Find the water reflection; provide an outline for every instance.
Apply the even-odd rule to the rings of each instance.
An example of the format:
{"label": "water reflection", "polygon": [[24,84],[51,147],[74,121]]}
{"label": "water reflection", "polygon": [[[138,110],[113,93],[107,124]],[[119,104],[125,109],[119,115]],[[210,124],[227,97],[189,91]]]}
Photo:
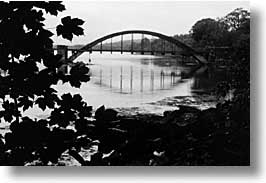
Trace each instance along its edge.
{"label": "water reflection", "polygon": [[192,94],[198,94],[207,93],[213,91],[214,91],[215,88],[218,82],[226,80],[230,80],[230,73],[227,72],[226,69],[222,68],[222,69],[215,67],[210,67],[205,66],[200,68],[196,71],[195,72],[193,76],[193,81],[191,87]]}
{"label": "water reflection", "polygon": [[112,92],[129,93],[133,93],[150,91],[163,90],[167,90],[172,88],[178,84],[182,78],[179,70],[158,70],[141,68],[137,68],[132,66],[121,66],[120,69],[115,66],[113,67],[108,67],[100,66],[96,67],[91,67],[91,76],[92,82],[100,87],[110,88]]}
{"label": "water reflection", "polygon": [[[161,106],[149,105],[148,103],[159,101],[168,97],[179,96],[191,96],[201,94],[213,88],[217,83],[219,81],[226,79],[227,73],[222,69],[207,67],[201,67],[182,64],[179,59],[173,58],[143,55],[111,54],[103,54],[93,53],[92,55],[86,54],[81,55],[77,60],[89,63],[90,65],[91,79],[88,83],[83,83],[80,88],[73,88],[67,83],[55,85],[55,88],[58,92],[60,96],[65,93],[80,94],[87,103],[95,109],[104,104],[107,107],[121,108],[128,107],[141,108],[141,112],[161,113],[165,110],[169,110],[169,106]],[[44,118],[48,116],[49,111],[42,112],[39,108],[35,107],[26,111],[26,115],[39,118]],[[91,64],[89,61],[91,58]]]}
{"label": "water reflection", "polygon": [[[144,55],[135,55],[115,53],[111,54],[106,53],[106,54],[93,53],[90,55],[87,53],[80,56],[77,60],[91,64],[90,67],[91,80],[87,83],[83,84],[80,89],[74,89],[66,85],[56,86],[60,93],[64,93],[68,92],[81,94],[84,99],[91,105],[96,108],[103,104],[104,104],[108,107],[135,107],[143,104],[160,100],[167,97],[176,96],[190,96],[194,95],[194,91],[204,90],[212,87],[218,82],[209,76],[217,71],[211,70],[205,67],[200,69],[197,65],[185,65],[181,63],[180,59],[168,57],[164,57]],[[89,58],[91,59],[91,63],[88,62]]]}

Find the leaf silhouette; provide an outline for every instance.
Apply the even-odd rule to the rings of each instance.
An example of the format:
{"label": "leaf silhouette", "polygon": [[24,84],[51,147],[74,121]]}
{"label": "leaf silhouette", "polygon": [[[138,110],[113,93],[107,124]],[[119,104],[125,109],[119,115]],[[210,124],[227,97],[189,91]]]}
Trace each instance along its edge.
{"label": "leaf silhouette", "polygon": [[84,21],[80,19],[76,18],[73,18],[73,19],[69,16],[62,18],[61,21],[62,24],[61,24],[56,27],[57,35],[62,37],[71,41],[73,39],[73,35],[79,36],[84,34],[83,30],[84,29],[79,26],[83,25]]}

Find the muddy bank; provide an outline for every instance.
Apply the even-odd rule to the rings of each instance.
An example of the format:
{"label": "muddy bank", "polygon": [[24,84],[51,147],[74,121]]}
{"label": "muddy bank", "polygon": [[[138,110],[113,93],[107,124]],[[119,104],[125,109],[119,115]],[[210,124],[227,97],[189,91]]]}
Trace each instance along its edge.
{"label": "muddy bank", "polygon": [[164,111],[170,111],[177,110],[179,105],[185,105],[187,106],[194,107],[201,110],[207,109],[213,107],[215,107],[217,103],[217,97],[213,95],[205,94],[201,95],[187,96],[178,96],[168,97],[158,101],[143,104],[143,105],[137,107],[133,107],[115,108],[114,109],[120,113],[117,113],[121,116],[132,116],[150,114],[156,115],[163,116]]}

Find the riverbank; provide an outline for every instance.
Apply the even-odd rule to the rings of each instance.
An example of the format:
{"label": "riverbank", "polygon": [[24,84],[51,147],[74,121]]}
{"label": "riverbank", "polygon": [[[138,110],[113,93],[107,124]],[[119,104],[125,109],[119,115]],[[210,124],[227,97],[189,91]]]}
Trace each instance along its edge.
{"label": "riverbank", "polygon": [[193,165],[195,166],[202,165],[206,166],[211,165],[249,165],[249,148],[246,148],[249,137],[249,126],[244,123],[236,123],[237,121],[227,119],[228,108],[226,103],[214,107],[202,110],[192,107],[183,105],[179,105],[177,110],[171,111],[165,111],[163,116],[150,114],[142,114],[129,116],[117,116],[118,112],[112,109],[99,108],[96,112],[95,120],[88,125],[83,126],[82,131],[87,128],[94,140],[98,139],[97,150],[90,154],[90,158],[82,157],[85,153],[84,150],[79,153],[75,151],[69,152],[72,156],[76,157],[75,163],[81,165],[106,165],[119,166],[124,165],[159,166],[173,165],[180,166]]}
{"label": "riverbank", "polygon": [[[224,102],[223,104],[219,104],[212,107],[199,109],[200,107],[185,105],[173,104],[176,109],[171,111],[164,111],[163,115],[139,113],[132,114],[133,109],[128,109],[130,115],[121,115],[118,110],[101,108],[96,111],[95,116],[95,120],[88,125],[83,126],[82,131],[86,129],[91,133],[86,134],[94,137],[92,140],[97,140],[98,143],[87,150],[82,148],[80,152],[72,151],[67,151],[60,163],[67,165],[100,165],[104,166],[106,165],[119,166],[123,165],[162,166],[170,165],[181,166],[193,165],[195,166],[202,165],[206,166],[210,165],[249,165],[249,148],[247,148],[249,140],[249,124],[228,118],[228,114],[230,110],[230,102]],[[160,103],[175,99],[179,101],[180,97],[172,97],[172,99],[165,99],[159,102]],[[191,105],[196,104],[193,101]],[[73,156],[67,156],[68,153]]]}

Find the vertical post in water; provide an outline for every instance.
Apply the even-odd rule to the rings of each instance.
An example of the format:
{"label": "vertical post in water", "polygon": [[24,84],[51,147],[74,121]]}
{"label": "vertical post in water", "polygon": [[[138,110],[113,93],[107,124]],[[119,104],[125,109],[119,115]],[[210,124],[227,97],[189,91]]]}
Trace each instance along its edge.
{"label": "vertical post in water", "polygon": [[173,72],[171,72],[170,77],[171,77],[170,80],[171,85],[173,85]]}
{"label": "vertical post in water", "polygon": [[131,65],[130,69],[131,73],[130,71],[130,90],[132,94],[133,86],[133,68]]}
{"label": "vertical post in water", "polygon": [[163,70],[161,70],[160,81],[160,85],[161,89],[164,88],[164,74]]}
{"label": "vertical post in water", "polygon": [[141,68],[140,77],[140,82],[141,86],[140,87],[140,91],[143,92],[143,70]]}
{"label": "vertical post in water", "polygon": [[170,74],[170,85],[172,85],[172,71]]}
{"label": "vertical post in water", "polygon": [[154,89],[154,72],[155,71],[151,70],[151,91],[155,90]]}
{"label": "vertical post in water", "polygon": [[102,85],[102,69],[100,69],[100,85]]}
{"label": "vertical post in water", "polygon": [[172,55],[175,55],[174,46],[174,44],[170,44],[172,45]]}
{"label": "vertical post in water", "polygon": [[164,87],[164,83],[165,73],[163,71],[163,79],[162,81],[163,85],[163,89]]}
{"label": "vertical post in water", "polygon": [[160,78],[160,87],[162,90],[162,73],[163,71],[161,69]]}
{"label": "vertical post in water", "polygon": [[144,34],[142,34],[141,43],[141,53],[143,56],[144,52]]}
{"label": "vertical post in water", "polygon": [[122,76],[123,72],[123,69],[121,65],[121,69],[120,80],[120,92],[122,92],[122,87],[123,75]]}
{"label": "vertical post in water", "polygon": [[177,73],[175,72],[174,71],[173,82],[175,84]]}
{"label": "vertical post in water", "polygon": [[133,54],[133,49],[134,43],[133,40],[134,42],[133,34],[132,32],[131,37],[131,54]]}
{"label": "vertical post in water", "polygon": [[102,41],[100,44],[100,52],[102,55]]}
{"label": "vertical post in water", "polygon": [[91,61],[91,53],[89,53],[89,64]]}

